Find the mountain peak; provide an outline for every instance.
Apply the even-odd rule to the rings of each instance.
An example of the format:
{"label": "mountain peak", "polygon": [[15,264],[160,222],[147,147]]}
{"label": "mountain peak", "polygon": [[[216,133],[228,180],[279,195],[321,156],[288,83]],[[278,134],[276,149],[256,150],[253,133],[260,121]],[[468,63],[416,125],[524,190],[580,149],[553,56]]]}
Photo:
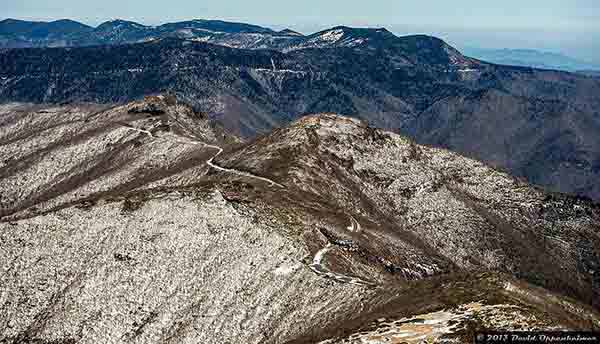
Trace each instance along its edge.
{"label": "mountain peak", "polygon": [[478,64],[475,60],[465,57],[457,50],[439,38],[426,35],[414,35],[399,37],[384,28],[357,28],[345,26],[338,26],[321,31],[307,37],[305,41],[298,45],[293,49],[318,48],[359,48],[368,51],[380,51],[400,64],[419,65],[438,65],[462,68],[466,69]]}
{"label": "mountain peak", "polygon": [[392,38],[398,38],[384,28],[356,28],[345,26],[337,26],[330,29],[321,31],[307,37],[309,39],[302,46],[302,48],[319,48],[348,47],[352,48],[365,45],[368,42],[378,42]]}
{"label": "mountain peak", "polygon": [[96,36],[95,39],[99,39],[102,42],[111,44],[118,43],[123,41],[136,42],[147,39],[149,35],[152,35],[152,27],[146,26],[135,22],[119,19],[113,19],[115,20],[108,21],[101,24],[93,31]]}
{"label": "mountain peak", "polygon": [[91,26],[84,24],[80,22],[69,19],[61,19],[53,21],[52,21],[48,23],[48,26],[56,28],[61,28],[64,30],[71,30],[75,32],[78,30],[80,30],[84,32],[88,32],[93,29]]}
{"label": "mountain peak", "polygon": [[88,26],[77,21],[69,19],[59,19],[57,20],[52,21],[49,23],[60,24],[77,24],[86,26]]}
{"label": "mountain peak", "polygon": [[0,20],[0,24],[10,23],[23,22],[25,21],[13,18],[5,18],[7,19]]}
{"label": "mountain peak", "polygon": [[324,31],[335,30],[342,30],[350,32],[355,32],[374,33],[390,33],[390,31],[383,27],[379,28],[367,27],[356,27],[341,25],[339,25]]}
{"label": "mountain peak", "polygon": [[276,32],[271,29],[257,25],[237,22],[232,22],[220,20],[212,19],[195,19],[187,23],[192,23],[192,26],[195,28],[218,32],[233,33],[262,33],[271,34]]}
{"label": "mountain peak", "polygon": [[337,26],[330,29],[324,30],[315,34],[316,35],[321,35],[326,34],[332,32],[340,32],[346,35],[351,35],[357,37],[374,37],[391,36],[395,36],[391,32],[384,28],[363,28],[344,26]]}
{"label": "mountain peak", "polygon": [[141,29],[145,29],[150,28],[150,27],[140,24],[136,22],[120,19],[112,19],[114,20],[107,21],[101,24],[96,28],[100,30],[108,28],[126,28]]}
{"label": "mountain peak", "polygon": [[285,29],[280,31],[277,33],[284,35],[292,36],[296,36],[300,37],[304,36],[303,34],[296,31],[292,30],[288,28]]}

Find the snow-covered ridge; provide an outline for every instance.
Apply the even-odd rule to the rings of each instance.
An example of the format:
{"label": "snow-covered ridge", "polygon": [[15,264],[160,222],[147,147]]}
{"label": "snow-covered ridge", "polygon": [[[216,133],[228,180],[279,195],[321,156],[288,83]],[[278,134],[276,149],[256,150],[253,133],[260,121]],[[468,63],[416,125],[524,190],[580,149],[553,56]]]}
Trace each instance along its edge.
{"label": "snow-covered ridge", "polygon": [[313,48],[352,48],[361,47],[369,45],[375,45],[386,44],[386,42],[393,42],[394,39],[402,39],[396,36],[385,28],[357,28],[342,26],[338,26],[333,28],[316,33],[306,37],[305,39],[292,46],[285,49],[285,51]]}
{"label": "snow-covered ridge", "polygon": [[337,30],[328,31],[315,38],[310,40],[309,42],[312,41],[319,41],[319,40],[331,42],[336,42],[340,40],[344,35],[344,30],[340,29],[335,29]]}
{"label": "snow-covered ridge", "polygon": [[[347,48],[361,48],[397,50],[413,46],[419,46],[418,41],[422,39],[426,41],[432,37],[398,37],[384,28],[361,28],[342,26],[333,27],[307,36],[288,28],[279,31],[256,25],[216,20],[196,19],[162,24],[155,26],[149,26],[126,20],[116,19],[101,24],[95,28],[85,26],[81,24],[85,31],[77,34],[74,40],[67,37],[48,37],[45,41],[38,38],[24,38],[31,47],[58,46],[118,45],[145,42],[168,37],[174,37],[225,46],[238,49],[267,49],[288,52],[302,49]],[[472,62],[465,58],[454,48],[447,46],[447,54],[450,60],[450,65],[468,68],[472,66]],[[21,39],[19,42],[1,42],[2,46],[13,47],[24,47]],[[408,54],[419,55],[420,51],[409,51]]]}
{"label": "snow-covered ridge", "polygon": [[356,29],[345,27],[337,27],[332,29],[324,31],[308,36],[306,40],[292,47],[287,50],[294,50],[310,48],[326,48],[349,47],[356,47],[361,46],[370,41],[374,34],[389,33],[389,31],[382,29],[373,30],[369,29]]}
{"label": "snow-covered ridge", "polygon": [[118,29],[131,28],[140,29],[151,30],[155,28],[156,27],[151,26],[147,26],[134,22],[121,20],[119,19],[114,19],[116,20],[112,20],[100,25],[99,27],[111,25],[114,29]]}

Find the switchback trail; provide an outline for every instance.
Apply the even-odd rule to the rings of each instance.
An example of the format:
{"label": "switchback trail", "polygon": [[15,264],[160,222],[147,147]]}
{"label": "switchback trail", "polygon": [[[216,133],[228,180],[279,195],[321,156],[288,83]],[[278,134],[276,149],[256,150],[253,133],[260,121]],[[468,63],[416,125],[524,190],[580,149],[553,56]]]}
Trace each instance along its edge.
{"label": "switchback trail", "polygon": [[[341,283],[345,283],[352,284],[368,286],[375,286],[375,284],[371,282],[363,280],[357,277],[348,276],[331,271],[323,265],[323,260],[326,254],[335,247],[331,242],[327,242],[329,243],[323,248],[316,253],[310,266],[309,265],[310,269],[318,275]],[[351,216],[351,225],[347,228],[352,231],[358,232],[361,231],[361,227],[359,223]]]}
{"label": "switchback trail", "polygon": [[359,222],[352,216],[350,216],[351,224],[351,225],[346,228],[349,230],[349,231],[358,233],[362,231],[362,228]]}
{"label": "switchback trail", "polygon": [[217,149],[218,151],[214,156],[210,158],[207,162],[208,165],[220,171],[226,172],[234,174],[263,181],[268,183],[272,186],[274,185],[281,188],[285,188],[285,186],[267,178],[254,175],[250,173],[233,169],[230,169],[219,166],[212,161],[224,151],[221,147],[201,142],[200,143],[207,147]]}
{"label": "switchback trail", "polygon": [[132,126],[126,125],[121,125],[128,130],[135,131],[145,134],[152,138],[157,138],[153,133],[149,131],[144,129],[140,129]]}
{"label": "switchback trail", "polygon": [[[272,187],[274,185],[281,188],[285,188],[285,186],[274,181],[268,178],[257,176],[253,174],[246,172],[233,169],[225,168],[217,165],[212,161],[218,156],[224,152],[223,148],[197,140],[191,137],[187,137],[192,141],[188,143],[190,143],[198,145],[202,145],[206,147],[216,149],[217,153],[208,160],[206,162],[209,166],[217,170],[241,176],[258,180],[269,183]],[[148,130],[136,128],[132,126],[128,125],[121,125],[126,129],[139,132],[147,135],[152,138],[160,138]]]}
{"label": "switchback trail", "polygon": [[[327,269],[323,264],[323,259],[328,252],[335,247],[330,243],[316,253],[309,268],[318,275],[338,282],[366,286],[374,286],[374,283],[363,280],[359,278],[336,273]],[[191,143],[218,150],[216,154],[206,161],[209,166],[219,171],[235,174],[245,177],[259,180],[282,188],[286,187],[268,178],[257,176],[247,172],[222,167],[215,164],[214,159],[224,152],[223,148],[188,137],[191,141]],[[350,215],[350,225],[346,228],[352,232],[362,232],[361,224]],[[149,131],[129,126],[125,126],[125,128],[145,134],[153,138],[160,138]]]}

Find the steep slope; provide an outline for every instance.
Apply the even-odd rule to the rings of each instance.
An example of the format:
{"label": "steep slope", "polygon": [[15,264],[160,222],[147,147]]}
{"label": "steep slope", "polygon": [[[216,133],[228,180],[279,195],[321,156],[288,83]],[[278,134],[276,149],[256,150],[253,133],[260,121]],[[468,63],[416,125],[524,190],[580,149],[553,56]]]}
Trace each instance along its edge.
{"label": "steep slope", "polygon": [[206,151],[198,150],[196,142],[186,137],[196,137],[208,144],[218,144],[225,141],[236,141],[210,125],[206,118],[182,105],[178,105],[173,97],[147,97],[142,101],[110,108],[93,105],[47,108],[43,109],[18,106],[9,106],[2,111],[2,148],[0,182],[2,193],[0,216],[26,216],[71,205],[78,200],[83,200],[98,195],[118,195],[192,168],[197,164],[204,164],[210,154],[214,155],[214,147]]}
{"label": "steep slope", "polygon": [[320,343],[324,344],[339,343],[351,344],[368,343],[403,343],[444,342],[473,343],[476,331],[503,330],[521,331],[550,330],[559,331],[576,328],[593,328],[595,320],[589,309],[564,298],[500,274],[457,274],[418,281],[403,287],[394,287],[370,300],[368,306],[344,321],[323,329],[316,329],[288,343]]}
{"label": "steep slope", "polygon": [[[166,39],[137,46],[133,49],[127,46],[107,47],[90,47],[70,50],[47,49],[38,51],[41,61],[48,61],[30,69],[26,50],[11,50],[2,55],[2,61],[11,63],[4,65],[2,75],[6,74],[15,76],[26,70],[27,78],[3,77],[3,91],[7,99],[41,102],[72,101],[87,101],[120,102],[140,97],[146,94],[173,89],[188,99],[194,99],[199,109],[218,117],[233,113],[238,123],[232,123],[238,132],[249,133],[249,128],[269,128],[282,122],[278,118],[265,116],[259,111],[266,107],[278,111],[250,75],[251,70],[269,77],[275,60],[281,66],[282,55],[271,51],[244,51],[218,46],[174,39]],[[62,60],[62,66],[53,65]],[[287,72],[277,74],[286,76]]]}
{"label": "steep slope", "polygon": [[[504,329],[515,326],[584,329],[599,321],[597,313],[583,304],[600,298],[590,270],[596,270],[600,262],[598,228],[600,208],[585,201],[545,194],[477,162],[443,150],[418,146],[398,135],[371,128],[356,120],[332,115],[310,116],[246,144],[210,125],[206,118],[172,97],[161,96],[101,110],[92,105],[45,108],[15,104],[2,106],[2,174],[0,181],[3,209],[0,227],[0,289],[0,338],[5,342],[58,341],[104,342],[108,341],[220,343],[230,341],[253,343],[311,342],[333,338],[342,338],[362,329],[371,329],[381,316],[392,321],[443,311],[460,321],[448,334],[467,336],[471,328],[493,323]],[[501,274],[475,274],[477,270],[503,271],[560,293],[556,295]]]}
{"label": "steep slope", "polygon": [[[303,118],[290,127],[258,140],[239,151],[219,158],[217,162],[277,180],[295,191],[282,204],[300,204],[304,207],[307,199],[322,202],[345,213],[339,221],[349,216],[382,232],[374,237],[346,230],[327,233],[329,238],[349,241],[366,252],[379,252],[378,260],[386,271],[402,278],[435,274],[448,269],[500,269],[550,288],[556,288],[588,300],[595,276],[589,271],[594,271],[599,259],[598,206],[588,201],[544,193],[480,163],[440,149],[419,147],[401,136],[374,130],[355,120],[329,115]],[[421,250],[412,252],[399,248],[384,256],[382,246],[388,246],[387,241],[379,242],[387,236],[396,236]],[[439,255],[440,261],[418,261],[423,257],[435,257]]]}
{"label": "steep slope", "polygon": [[416,138],[418,142],[446,147],[460,153],[479,158],[493,165],[507,170],[515,175],[525,177],[529,182],[544,186],[550,190],[577,194],[599,199],[600,188],[595,181],[600,175],[600,146],[594,138],[600,131],[600,118],[596,109],[599,101],[600,84],[595,80],[561,72],[529,70],[513,71],[508,78],[495,78],[497,86],[464,96],[442,99],[422,112],[419,116],[406,123],[402,131]]}

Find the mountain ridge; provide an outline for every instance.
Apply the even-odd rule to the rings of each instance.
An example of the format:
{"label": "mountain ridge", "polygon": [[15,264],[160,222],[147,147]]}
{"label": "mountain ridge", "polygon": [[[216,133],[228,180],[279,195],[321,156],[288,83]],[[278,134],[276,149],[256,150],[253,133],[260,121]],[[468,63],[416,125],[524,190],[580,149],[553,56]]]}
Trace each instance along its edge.
{"label": "mountain ridge", "polygon": [[[201,38],[207,37],[207,33],[238,35],[237,40],[244,40],[244,35],[257,34],[272,36],[290,36],[289,32],[280,33],[268,28],[250,24],[218,20],[198,19],[163,24],[156,26],[143,25],[133,21],[118,19],[106,21],[94,28],[71,20],[62,20],[51,22],[33,22],[18,20],[7,19],[0,22],[0,47],[9,48],[36,47],[47,47],[56,46],[71,47],[110,44],[123,44],[134,43],[146,40],[176,35],[183,30],[194,37]],[[58,26],[67,22],[80,26],[81,30],[56,36],[50,35],[40,37],[28,35],[28,31],[37,26]],[[15,38],[16,31],[9,28],[19,26],[21,35]],[[301,37],[295,33],[294,36]]]}
{"label": "mountain ridge", "polygon": [[[405,333],[410,344],[425,336],[431,340],[459,338],[468,341],[473,332],[490,326],[499,329],[588,329],[600,324],[597,276],[589,273],[600,265],[599,205],[572,197],[548,194],[478,162],[443,149],[417,145],[406,137],[370,127],[363,121],[333,114],[313,114],[248,142],[241,142],[210,123],[209,119],[172,95],[160,95],[113,107],[80,104],[46,107],[37,105],[15,104],[0,106],[4,129],[0,136],[2,207],[0,238],[5,258],[1,262],[6,301],[0,314],[0,337],[9,343],[51,340],[105,342],[120,337],[142,342],[188,341],[214,344],[232,340],[254,343],[352,343]],[[427,319],[436,327],[406,327],[417,319]],[[85,332],[86,325],[101,330]]]}
{"label": "mountain ridge", "polygon": [[[344,30],[351,31],[356,37],[345,42],[349,46],[363,44],[366,38],[365,32],[386,32],[392,35],[386,28],[354,28],[346,26],[337,26],[307,35],[288,29],[278,31],[258,25],[212,19],[196,19],[162,24],[155,26],[144,25],[133,21],[118,19],[103,22],[95,28],[69,19],[63,19],[50,22],[17,20],[8,18],[0,22],[0,47],[9,48],[33,47],[72,46],[70,47],[104,44],[127,44],[156,39],[167,36],[193,39],[239,48],[288,50],[312,46],[307,40],[313,40],[312,47],[321,47],[314,40],[323,34],[331,31]],[[546,69],[554,69],[575,72],[583,70],[596,70],[600,67],[560,54],[527,49],[484,49],[464,46],[465,55],[497,64]],[[63,36],[27,37],[27,29],[21,31],[22,35],[18,38],[14,37],[15,32],[7,30],[11,22],[18,23],[18,26],[25,28],[35,26],[57,26],[61,23],[69,23],[73,27],[80,27],[80,32],[69,32]],[[120,36],[115,34],[109,35],[102,28],[111,28],[115,22],[128,23],[133,32],[125,33]],[[260,44],[251,40],[247,35],[264,35]],[[282,36],[298,38],[294,43],[279,41]],[[148,31],[146,35],[135,34],[141,27]],[[217,37],[213,34],[222,35],[226,33],[227,37]],[[3,33],[2,22],[7,28]],[[400,37],[412,37],[409,35]],[[417,37],[423,35],[411,35]]]}
{"label": "mountain ridge", "polygon": [[[405,38],[396,36],[385,28],[363,28],[344,26],[337,26],[308,35],[301,34],[288,28],[278,32],[272,29],[256,25],[218,20],[197,19],[163,24],[155,26],[149,26],[122,19],[115,19],[99,24],[96,28],[86,27],[92,30],[85,30],[74,37],[60,37],[53,42],[51,36],[42,41],[34,40],[27,44],[27,37],[13,45],[10,40],[10,35],[4,40],[0,42],[0,47],[8,48],[66,46],[72,47],[93,45],[116,44],[129,44],[167,37],[177,37],[196,40],[239,48],[258,49],[272,49],[286,51],[308,47],[318,48],[325,47],[344,46],[343,44],[336,45],[330,39],[341,31],[345,32],[354,43],[346,42],[346,46],[359,45],[370,38],[379,41],[387,39]],[[333,31],[337,32],[325,41],[333,44],[315,44],[319,37]],[[46,22],[35,22],[19,21],[20,25],[25,26],[39,24],[50,24]],[[263,45],[252,42],[253,35],[262,35]],[[418,40],[431,37],[423,35],[405,36],[407,41],[412,37]],[[287,37],[289,41],[279,40]],[[110,32],[116,30],[120,32]]]}

